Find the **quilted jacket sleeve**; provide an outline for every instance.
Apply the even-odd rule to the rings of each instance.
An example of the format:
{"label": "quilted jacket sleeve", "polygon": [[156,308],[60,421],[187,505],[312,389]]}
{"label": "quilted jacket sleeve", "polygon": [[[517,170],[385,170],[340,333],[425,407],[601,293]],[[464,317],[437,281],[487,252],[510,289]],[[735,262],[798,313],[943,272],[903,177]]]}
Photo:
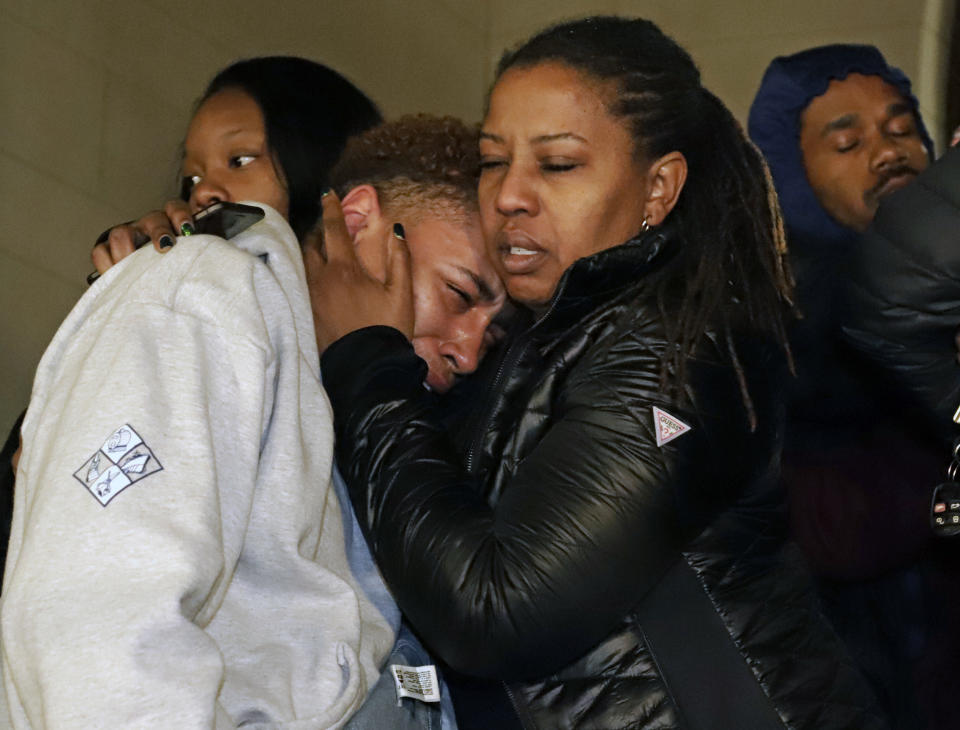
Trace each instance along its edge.
{"label": "quilted jacket sleeve", "polygon": [[848,309],[844,318],[844,333],[857,349],[891,372],[934,414],[941,429],[949,429],[951,417],[960,404],[960,368],[957,364],[954,335],[960,323],[960,150],[950,150],[913,183],[883,201],[870,231],[857,243],[851,263],[852,284]]}
{"label": "quilted jacket sleeve", "polygon": [[613,348],[568,377],[542,437],[520,461],[495,507],[487,503],[442,426],[433,400],[421,385],[426,368],[400,333],[388,328],[370,328],[350,334],[329,348],[323,358],[324,380],[333,399],[339,461],[378,563],[405,614],[430,646],[453,668],[475,675],[507,679],[539,677],[570,662],[607,635],[660,577],[677,546],[677,525],[667,449],[657,449],[651,414],[658,383],[655,355],[636,347]]}

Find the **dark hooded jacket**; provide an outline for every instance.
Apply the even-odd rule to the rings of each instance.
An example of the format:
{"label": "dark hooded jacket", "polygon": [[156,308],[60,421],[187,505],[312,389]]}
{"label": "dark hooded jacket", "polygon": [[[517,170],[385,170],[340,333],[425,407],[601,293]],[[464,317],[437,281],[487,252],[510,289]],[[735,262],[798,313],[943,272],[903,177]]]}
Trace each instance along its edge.
{"label": "dark hooded jacket", "polygon": [[[789,387],[788,422],[784,453],[784,476],[790,488],[797,537],[816,566],[829,576],[857,579],[889,570],[927,538],[915,495],[940,473],[943,458],[911,416],[917,406],[879,369],[872,366],[843,339],[840,316],[849,288],[849,256],[859,234],[833,220],[817,199],[806,177],[799,140],[802,114],[812,99],[824,93],[831,81],[855,73],[878,76],[898,90],[915,111],[919,131],[930,154],[934,150],[905,74],[889,66],[876,47],[834,44],[775,59],[767,69],[749,113],[748,132],[767,159],[783,211],[801,318],[789,331],[798,374]],[[894,501],[884,503],[883,512],[890,516],[884,532],[875,523],[848,521],[843,516],[869,514],[880,493],[888,491]]]}
{"label": "dark hooded jacket", "polygon": [[792,325],[790,334],[798,374],[789,387],[787,427],[783,457],[783,479],[788,496],[793,533],[809,561],[826,580],[821,583],[821,598],[834,624],[872,682],[885,709],[897,727],[923,727],[912,679],[918,649],[929,636],[912,568],[932,538],[925,519],[931,486],[939,480],[946,457],[910,395],[848,344],[842,333],[842,317],[850,287],[850,255],[860,235],[834,221],[820,204],[806,176],[799,139],[803,111],[814,98],[824,93],[831,81],[855,73],[878,76],[897,89],[915,111],[918,129],[931,156],[933,148],[905,74],[887,65],[879,51],[871,46],[833,45],[775,59],[767,69],[749,114],[749,134],[767,158],[782,207],[802,318]]}
{"label": "dark hooded jacket", "polygon": [[[960,431],[952,419],[960,401],[960,367],[956,362],[955,336],[960,320],[960,149],[951,149],[919,176],[915,182],[883,199],[871,228],[854,247],[851,270],[850,308],[845,314],[844,330],[856,347],[896,377],[922,404],[944,442],[942,464],[947,464],[948,444]],[[933,719],[927,727],[956,728],[947,699],[960,695],[960,643],[951,623],[960,599],[960,544],[955,537],[933,545],[935,560],[925,564],[930,629],[927,649],[916,674],[919,688],[936,687],[923,701]]]}
{"label": "dark hooded jacket", "polygon": [[399,332],[381,327],[357,331],[328,347],[321,363],[335,413],[337,458],[379,566],[404,613],[432,650],[458,672],[489,680],[481,699],[463,715],[464,728],[511,728],[509,717],[480,717],[500,696],[507,715],[527,728],[882,728],[872,709],[872,698],[817,612],[806,574],[783,544],[784,525],[777,481],[785,359],[781,350],[753,337],[741,339],[740,355],[761,427],[751,432],[738,381],[724,344],[706,335],[689,362],[685,397],[661,392],[660,358],[668,346],[662,313],[648,283],[670,266],[680,242],[664,229],[578,261],[566,272],[547,311],[486,363],[488,378],[470,403],[471,419],[460,443],[441,418],[434,398],[422,389],[425,366]]}
{"label": "dark hooded jacket", "polygon": [[960,370],[954,338],[960,323],[960,149],[954,147],[928,169],[914,183],[882,200],[872,227],[854,244],[850,271],[852,284],[844,317],[844,331],[855,347],[890,372],[921,401],[934,420],[934,426],[947,443],[959,432],[952,419],[960,406]]}
{"label": "dark hooded jacket", "polygon": [[[791,407],[790,421],[825,423],[839,419],[850,425],[870,424],[877,414],[875,376],[842,342],[838,312],[845,294],[849,253],[859,234],[833,220],[820,203],[807,179],[799,142],[802,113],[814,98],[823,94],[832,80],[845,78],[852,73],[878,76],[897,89],[916,112],[918,128],[932,157],[933,144],[923,124],[908,78],[899,70],[888,65],[876,47],[860,45],[830,45],[775,59],[768,67],[749,112],[748,132],[767,160],[781,204],[790,247],[790,258],[797,284],[797,301],[803,317],[793,328],[791,339],[798,366]],[[815,436],[794,428],[788,434],[788,441]]]}

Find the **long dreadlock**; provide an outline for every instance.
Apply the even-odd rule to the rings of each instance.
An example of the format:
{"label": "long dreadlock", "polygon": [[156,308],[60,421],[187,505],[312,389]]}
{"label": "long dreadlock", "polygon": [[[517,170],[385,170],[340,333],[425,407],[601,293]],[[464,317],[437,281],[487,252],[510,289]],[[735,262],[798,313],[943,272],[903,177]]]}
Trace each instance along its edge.
{"label": "long dreadlock", "polygon": [[687,362],[706,332],[713,330],[725,341],[727,354],[735,370],[751,429],[756,429],[756,416],[744,371],[737,354],[735,334],[745,329],[771,337],[782,346],[792,366],[784,319],[792,306],[792,278],[788,269],[783,221],[765,160],[721,101],[702,86],[698,69],[689,54],[648,20],[600,16],[560,24],[544,31],[502,57],[497,70],[497,78],[511,68],[553,61],[569,66],[617,90],[609,111],[626,119],[635,141],[637,159],[654,160],[671,151],[681,151],[688,163],[688,180],[669,219],[677,227],[681,244],[675,264],[664,268],[651,283],[664,323],[668,345],[661,357],[661,386],[683,391]]}

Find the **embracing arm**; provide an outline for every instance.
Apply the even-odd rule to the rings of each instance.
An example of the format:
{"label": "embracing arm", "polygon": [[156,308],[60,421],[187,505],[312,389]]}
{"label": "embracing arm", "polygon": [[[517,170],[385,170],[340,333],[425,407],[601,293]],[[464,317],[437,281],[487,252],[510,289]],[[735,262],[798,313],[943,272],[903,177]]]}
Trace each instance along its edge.
{"label": "embracing arm", "polygon": [[383,327],[356,331],[331,346],[323,357],[323,376],[334,405],[339,461],[347,479],[357,512],[368,533],[377,562],[405,614],[430,646],[453,668],[475,675],[509,679],[540,676],[571,662],[609,633],[661,575],[677,547],[670,469],[655,444],[649,405],[655,401],[658,382],[654,355],[630,350],[636,361],[598,367],[568,380],[562,407],[552,414],[550,429],[518,467],[495,507],[487,504],[474,477],[467,473],[423,387],[424,366],[398,331]]}

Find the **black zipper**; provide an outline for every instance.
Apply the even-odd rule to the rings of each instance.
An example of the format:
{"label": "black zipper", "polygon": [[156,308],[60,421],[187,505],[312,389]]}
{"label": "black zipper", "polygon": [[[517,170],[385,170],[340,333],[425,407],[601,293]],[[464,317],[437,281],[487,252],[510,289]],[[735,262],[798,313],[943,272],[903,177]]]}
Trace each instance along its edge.
{"label": "black zipper", "polygon": [[506,681],[501,681],[515,715],[523,730],[536,730],[536,725],[532,720],[528,718],[528,713],[522,712],[512,689]]}
{"label": "black zipper", "polygon": [[476,454],[480,447],[483,435],[489,427],[492,416],[492,406],[496,399],[494,395],[497,391],[504,374],[508,369],[512,370],[525,348],[526,338],[532,327],[527,330],[511,344],[499,367],[493,380],[487,389],[485,401],[486,405],[483,418],[479,419],[466,456],[466,469],[469,474],[473,473]]}
{"label": "black zipper", "polygon": [[477,426],[465,459],[466,468],[468,473],[473,474],[474,462],[483,437],[490,425],[495,397],[505,372],[514,368],[528,345],[530,336],[550,315],[554,310],[558,301],[562,295],[569,277],[569,269],[563,275],[553,296],[545,312],[537,319],[512,342],[502,360],[494,378],[485,393],[486,408],[483,418],[477,421]]}

